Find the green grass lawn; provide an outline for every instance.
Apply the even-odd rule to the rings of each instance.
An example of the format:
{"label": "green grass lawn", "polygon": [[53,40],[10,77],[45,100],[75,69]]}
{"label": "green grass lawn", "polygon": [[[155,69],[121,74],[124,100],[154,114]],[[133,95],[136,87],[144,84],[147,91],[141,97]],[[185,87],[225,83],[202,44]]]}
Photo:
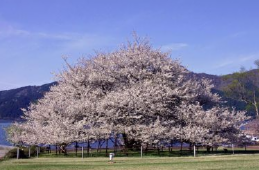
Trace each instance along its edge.
{"label": "green grass lawn", "polygon": [[194,158],[192,157],[146,157],[142,158],[132,157],[118,157],[114,159],[115,163],[108,163],[108,158],[83,158],[85,159],[77,158],[43,158],[21,159],[18,160],[14,159],[5,160],[0,162],[0,169],[3,170],[64,170],[83,170],[91,169],[98,170],[107,169],[116,170],[120,169],[137,170],[146,170],[150,169],[155,170],[182,170],[192,170],[211,169],[209,170],[222,169],[226,170],[231,169],[246,170],[259,169],[259,154],[244,155],[241,154],[237,155],[211,156],[202,156]]}

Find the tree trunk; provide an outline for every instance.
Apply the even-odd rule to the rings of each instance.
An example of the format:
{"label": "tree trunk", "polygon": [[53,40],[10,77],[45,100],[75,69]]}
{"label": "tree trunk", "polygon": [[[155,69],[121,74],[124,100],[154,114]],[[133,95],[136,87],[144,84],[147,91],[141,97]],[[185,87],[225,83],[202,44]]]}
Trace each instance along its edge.
{"label": "tree trunk", "polygon": [[211,147],[208,145],[207,146],[207,152],[210,152]]}
{"label": "tree trunk", "polygon": [[148,150],[148,146],[149,146],[147,142],[145,150],[145,155],[147,155]]}
{"label": "tree trunk", "polygon": [[189,151],[192,152],[192,143],[189,143]]}
{"label": "tree trunk", "polygon": [[114,135],[114,153],[118,152],[117,151],[117,135],[118,134]]}
{"label": "tree trunk", "polygon": [[129,144],[128,141],[127,134],[125,133],[122,134],[122,135],[124,142],[125,149],[126,147],[127,149]]}
{"label": "tree trunk", "polygon": [[100,144],[100,139],[98,139],[96,152],[98,153],[99,152]]}
{"label": "tree trunk", "polygon": [[64,148],[64,155],[67,155],[67,150],[65,145]]}
{"label": "tree trunk", "polygon": [[158,143],[157,145],[157,150],[159,157],[160,155],[160,148]]}
{"label": "tree trunk", "polygon": [[108,140],[110,139],[106,139],[106,156],[108,156]]}
{"label": "tree trunk", "polygon": [[66,150],[67,144],[62,144],[60,147],[61,152],[65,154],[63,155],[67,155],[67,148]]}
{"label": "tree trunk", "polygon": [[126,133],[123,133],[122,135],[124,142],[124,151],[127,156],[127,154],[128,149],[130,149],[128,138]]}
{"label": "tree trunk", "polygon": [[170,150],[171,148],[170,152],[174,151],[173,150],[173,140],[171,140],[170,143]]}
{"label": "tree trunk", "polygon": [[76,140],[75,144],[75,148],[76,154],[77,157],[78,146],[78,142]]}
{"label": "tree trunk", "polygon": [[57,143],[56,145],[56,154],[57,156],[58,148]]}
{"label": "tree trunk", "polygon": [[89,158],[90,155],[90,141],[88,136],[87,145],[87,154]]}

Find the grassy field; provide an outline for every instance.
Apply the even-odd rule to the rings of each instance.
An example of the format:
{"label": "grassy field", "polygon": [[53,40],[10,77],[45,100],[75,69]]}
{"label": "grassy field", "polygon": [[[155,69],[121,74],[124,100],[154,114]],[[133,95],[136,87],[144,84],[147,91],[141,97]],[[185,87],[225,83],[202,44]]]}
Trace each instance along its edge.
{"label": "grassy field", "polygon": [[249,155],[239,155],[210,156],[203,156],[194,158],[192,157],[151,157],[137,158],[131,157],[129,158],[125,157],[115,158],[115,163],[109,163],[107,158],[83,158],[85,159],[77,158],[44,158],[22,159],[17,160],[13,159],[5,160],[0,162],[0,169],[3,170],[64,170],[80,170],[84,169],[85,170],[89,169],[100,170],[104,169],[111,170],[125,169],[132,170],[146,170],[150,169],[155,170],[170,170],[174,169],[179,170],[198,170],[204,169],[209,170],[222,169],[226,170],[230,169],[247,170],[259,169],[259,154]]}

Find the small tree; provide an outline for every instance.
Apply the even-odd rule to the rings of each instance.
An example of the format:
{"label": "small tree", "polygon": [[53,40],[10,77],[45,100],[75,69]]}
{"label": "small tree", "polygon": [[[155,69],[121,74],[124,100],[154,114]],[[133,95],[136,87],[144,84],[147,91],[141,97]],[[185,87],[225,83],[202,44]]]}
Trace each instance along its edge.
{"label": "small tree", "polygon": [[252,107],[254,108],[254,111],[257,118],[259,115],[258,105],[259,103],[259,91],[258,89],[259,85],[259,81],[258,70],[252,70],[248,72],[235,73],[224,77],[225,81],[229,83],[228,84],[223,90],[228,97],[239,100],[240,100],[247,104],[247,108]]}
{"label": "small tree", "polygon": [[257,69],[259,69],[259,59],[258,59],[254,61],[255,66],[256,64]]}

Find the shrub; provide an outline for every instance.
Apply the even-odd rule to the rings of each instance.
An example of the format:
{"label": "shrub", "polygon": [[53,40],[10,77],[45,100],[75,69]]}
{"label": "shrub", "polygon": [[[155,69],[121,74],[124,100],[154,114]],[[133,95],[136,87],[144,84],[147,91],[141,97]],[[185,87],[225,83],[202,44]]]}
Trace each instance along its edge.
{"label": "shrub", "polygon": [[[16,158],[17,156],[17,148],[13,148],[15,149],[11,149],[5,156],[5,157],[10,158]],[[23,148],[19,148],[19,158],[27,158],[27,156],[26,156]]]}
{"label": "shrub", "polygon": [[[29,148],[27,147],[20,147],[19,150],[19,158],[28,158],[29,156]],[[7,158],[17,158],[17,148],[13,148],[15,149],[11,149],[5,156]],[[31,157],[36,156],[37,152],[36,150],[36,146],[31,146],[30,149],[30,153]],[[44,149],[41,149],[41,152],[44,152]]]}

